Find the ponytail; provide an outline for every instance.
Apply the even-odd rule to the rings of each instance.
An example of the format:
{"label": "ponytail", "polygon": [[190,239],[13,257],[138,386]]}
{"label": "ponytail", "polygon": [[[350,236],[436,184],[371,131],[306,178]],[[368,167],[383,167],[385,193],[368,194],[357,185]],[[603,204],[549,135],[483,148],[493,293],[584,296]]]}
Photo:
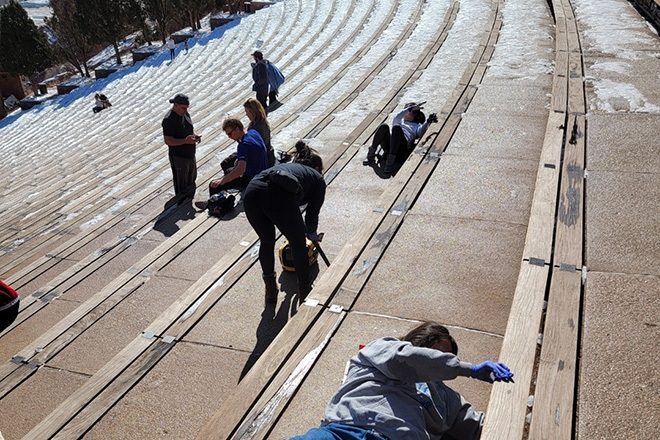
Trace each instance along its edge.
{"label": "ponytail", "polygon": [[318,155],[317,151],[308,146],[305,142],[301,140],[296,143],[294,147],[296,151],[295,150],[293,161],[295,163],[299,163],[313,168],[320,172],[324,171],[323,170],[323,163],[321,157]]}

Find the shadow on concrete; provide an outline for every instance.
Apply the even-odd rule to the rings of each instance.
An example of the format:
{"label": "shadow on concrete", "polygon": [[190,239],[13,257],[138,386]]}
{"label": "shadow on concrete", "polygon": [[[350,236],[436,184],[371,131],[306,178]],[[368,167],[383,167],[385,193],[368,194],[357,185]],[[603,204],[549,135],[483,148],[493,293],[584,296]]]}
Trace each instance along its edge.
{"label": "shadow on concrete", "polygon": [[190,220],[195,218],[196,211],[192,203],[192,198],[188,198],[177,203],[177,197],[173,197],[165,203],[163,211],[160,213],[155,221],[153,229],[162,233],[165,237],[170,237],[180,230],[177,221],[184,220]]}
{"label": "shadow on concrete", "polygon": [[[293,317],[297,313],[298,305],[301,301],[298,295],[298,290],[297,279],[295,273],[282,272],[279,278],[280,287],[280,291],[285,293],[285,298],[280,304],[276,312],[277,305],[267,305],[262,313],[260,322],[256,330],[257,342],[252,352],[243,368],[239,377],[239,382],[241,381],[287,323],[290,317]],[[318,263],[314,263],[310,268],[310,277],[313,282],[316,279],[319,273]],[[259,301],[263,301],[263,291],[257,297]]]}
{"label": "shadow on concrete", "polygon": [[391,175],[384,172],[385,160],[383,155],[378,154],[374,160],[367,161],[367,160],[363,161],[363,165],[371,167],[377,176],[382,179],[388,179],[396,174],[401,165],[396,164],[393,172]]}

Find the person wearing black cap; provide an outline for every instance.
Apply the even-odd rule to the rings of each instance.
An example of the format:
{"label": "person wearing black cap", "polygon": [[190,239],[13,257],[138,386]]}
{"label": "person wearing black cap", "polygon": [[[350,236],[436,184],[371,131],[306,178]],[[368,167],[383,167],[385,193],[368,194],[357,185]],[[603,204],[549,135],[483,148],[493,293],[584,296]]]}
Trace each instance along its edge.
{"label": "person wearing black cap", "polygon": [[162,122],[164,141],[169,148],[169,158],[172,170],[175,195],[178,202],[193,197],[195,193],[197,172],[195,155],[196,149],[196,144],[200,142],[201,136],[195,134],[192,121],[188,112],[189,98],[182,94],[178,94],[168,101],[174,105],[166,115]]}
{"label": "person wearing black cap", "polygon": [[269,91],[268,73],[266,61],[264,60],[262,52],[256,50],[252,55],[255,61],[252,65],[252,77],[254,82],[253,89],[256,93],[256,98],[266,110],[267,106],[267,99]]}

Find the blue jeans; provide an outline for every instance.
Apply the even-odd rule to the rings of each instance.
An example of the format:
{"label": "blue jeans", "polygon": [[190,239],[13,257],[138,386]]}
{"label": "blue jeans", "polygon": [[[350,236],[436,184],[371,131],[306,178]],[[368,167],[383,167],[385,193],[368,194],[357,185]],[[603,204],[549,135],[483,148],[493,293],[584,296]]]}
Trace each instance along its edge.
{"label": "blue jeans", "polygon": [[291,438],[290,440],[385,440],[387,439],[373,430],[340,423],[332,423],[318,428],[314,428],[302,435]]}

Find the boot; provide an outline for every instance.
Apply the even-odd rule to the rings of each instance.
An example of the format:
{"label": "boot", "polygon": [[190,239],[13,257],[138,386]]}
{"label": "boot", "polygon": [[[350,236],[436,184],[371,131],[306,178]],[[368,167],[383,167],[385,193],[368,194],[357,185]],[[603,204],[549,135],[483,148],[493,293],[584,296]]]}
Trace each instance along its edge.
{"label": "boot", "polygon": [[388,154],[387,157],[385,165],[383,171],[386,175],[392,175],[394,168],[396,160],[396,155],[392,154]]}
{"label": "boot", "polygon": [[310,282],[308,280],[304,280],[298,279],[298,293],[299,301],[300,303],[304,302],[306,298],[311,291],[312,290],[312,286]]}
{"label": "boot", "polygon": [[368,150],[367,157],[367,161],[371,163],[372,163],[375,161],[376,151],[376,147],[375,145],[371,145]]}
{"label": "boot", "polygon": [[275,274],[270,275],[264,275],[263,278],[265,286],[265,305],[273,305],[277,303],[278,293],[278,288],[276,280]]}

